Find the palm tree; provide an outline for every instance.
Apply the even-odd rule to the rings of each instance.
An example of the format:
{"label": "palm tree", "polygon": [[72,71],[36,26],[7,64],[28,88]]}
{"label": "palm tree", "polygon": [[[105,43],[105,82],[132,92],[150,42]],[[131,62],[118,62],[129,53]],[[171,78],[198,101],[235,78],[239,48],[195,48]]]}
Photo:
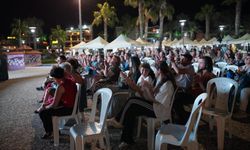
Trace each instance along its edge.
{"label": "palm tree", "polygon": [[190,34],[190,39],[193,39],[195,37],[195,33],[198,31],[198,27],[196,23],[191,21],[189,21],[188,26],[188,31]]}
{"label": "palm tree", "polygon": [[236,4],[235,9],[235,35],[237,36],[239,35],[240,21],[241,16],[242,2],[245,0],[223,0],[223,4],[229,5],[234,3]]}
{"label": "palm tree", "polygon": [[98,2],[97,6],[100,10],[98,11],[94,11],[94,19],[92,23],[94,25],[99,25],[102,21],[104,24],[104,39],[107,40],[108,38],[107,30],[107,26],[111,26],[111,27],[117,22],[118,22],[117,16],[115,12],[115,8],[114,6],[110,7],[108,3],[106,2],[103,4],[99,4]]}
{"label": "palm tree", "polygon": [[143,16],[144,12],[143,8],[144,6],[143,7],[144,3],[144,0],[124,0],[124,3],[125,5],[129,5],[135,8],[138,7],[139,27],[140,34],[140,38],[144,37],[143,36],[143,24],[144,20]]}
{"label": "palm tree", "polygon": [[157,4],[156,2],[152,7],[153,10],[158,10],[158,14],[159,24],[159,38],[160,36],[159,43],[159,49],[161,49],[161,45],[163,38],[163,34],[164,20],[166,16],[168,20],[172,20],[173,15],[175,11],[174,7],[169,3],[165,0],[159,0],[158,2],[157,0]]}
{"label": "palm tree", "polygon": [[[153,22],[155,24],[157,22],[158,18],[157,10],[152,8],[146,8],[144,10],[145,21],[144,24],[145,24],[144,28],[145,26],[144,31],[144,39],[147,39],[148,33],[148,25],[149,21]],[[150,5],[148,6],[150,7]]]}
{"label": "palm tree", "polygon": [[163,31],[164,19],[166,16],[168,20],[172,20],[173,15],[175,10],[173,6],[165,1],[166,0],[159,0],[160,7],[159,14],[159,18],[160,20],[159,25],[160,23],[159,32],[160,40],[159,45],[160,43],[159,48],[161,48],[161,44],[163,39]]}
{"label": "palm tree", "polygon": [[209,39],[210,29],[210,21],[211,17],[214,12],[214,6],[209,4],[204,5],[201,9],[201,11],[196,14],[195,18],[199,20],[205,20],[206,27],[205,36],[206,39]]}
{"label": "palm tree", "polygon": [[11,33],[12,35],[16,36],[19,42],[19,48],[22,44],[22,37],[28,33],[28,26],[25,22],[20,19],[14,19],[12,24],[11,25],[12,30]]}
{"label": "palm tree", "polygon": [[53,40],[57,40],[58,42],[58,47],[60,47],[63,51],[64,49],[66,38],[66,31],[62,29],[60,25],[57,25],[56,28],[52,28],[51,31],[51,33],[50,37],[51,41]]}
{"label": "palm tree", "polygon": [[120,20],[120,26],[122,26],[122,28],[121,33],[122,33],[128,36],[129,37],[135,37],[133,38],[137,37],[138,33],[137,34],[136,28],[137,24],[136,23],[138,18],[136,17],[131,17],[130,15],[126,14],[122,16]]}

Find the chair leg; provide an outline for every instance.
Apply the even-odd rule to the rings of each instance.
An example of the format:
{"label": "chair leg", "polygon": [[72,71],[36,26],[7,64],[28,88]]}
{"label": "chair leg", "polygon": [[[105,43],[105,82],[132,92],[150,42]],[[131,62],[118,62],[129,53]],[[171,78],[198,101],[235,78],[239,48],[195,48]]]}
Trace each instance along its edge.
{"label": "chair leg", "polygon": [[[59,130],[64,128],[65,123],[66,125],[66,120],[64,119],[58,119],[58,125],[59,123],[58,128]],[[58,118],[58,117],[57,116],[57,118]]]}
{"label": "chair leg", "polygon": [[105,146],[104,141],[104,137],[103,136],[99,138],[99,140],[100,148],[105,149],[106,149]]}
{"label": "chair leg", "polygon": [[229,134],[229,137],[231,140],[232,136],[232,122],[230,117],[228,120],[229,128],[229,132],[228,130]]}
{"label": "chair leg", "polygon": [[162,141],[161,140],[162,138],[160,134],[158,133],[160,132],[158,132],[155,138],[155,150],[161,150]]}
{"label": "chair leg", "polygon": [[209,116],[209,128],[211,132],[213,130],[214,122],[214,118],[211,116]]}
{"label": "chair leg", "polygon": [[187,149],[190,150],[199,150],[199,143],[197,141],[193,141],[191,142],[187,145]]}
{"label": "chair leg", "polygon": [[154,148],[154,141],[155,127],[155,123],[154,119],[148,118],[147,119],[147,136],[148,150],[153,150]]}
{"label": "chair leg", "polygon": [[217,127],[217,138],[218,150],[223,150],[224,148],[224,137],[225,123],[225,119],[221,117],[216,117]]}
{"label": "chair leg", "polygon": [[75,144],[74,139],[70,134],[70,150],[74,150],[75,147],[74,146]]}
{"label": "chair leg", "polygon": [[142,118],[140,117],[138,117],[138,122],[137,129],[137,133],[136,137],[137,139],[140,138],[141,126]]}
{"label": "chair leg", "polygon": [[106,148],[108,150],[110,150],[111,149],[110,144],[110,140],[108,130],[106,128],[105,134]]}
{"label": "chair leg", "polygon": [[52,118],[53,128],[53,132],[54,142],[54,146],[58,146],[59,144],[59,121],[58,117],[54,116]]}

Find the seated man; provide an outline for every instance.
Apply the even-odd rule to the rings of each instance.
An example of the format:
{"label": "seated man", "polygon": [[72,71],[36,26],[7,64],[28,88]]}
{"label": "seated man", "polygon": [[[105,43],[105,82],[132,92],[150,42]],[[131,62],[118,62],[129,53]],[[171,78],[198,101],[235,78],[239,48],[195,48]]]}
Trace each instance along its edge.
{"label": "seated man", "polygon": [[185,111],[183,107],[185,105],[189,104],[193,104],[193,103],[195,99],[192,95],[191,90],[193,79],[193,77],[195,73],[194,68],[192,65],[192,56],[188,53],[186,53],[182,55],[180,64],[177,65],[174,61],[175,60],[171,60],[171,63],[172,67],[176,74],[176,76],[175,78],[177,86],[181,89],[182,89],[180,93],[179,91],[176,95],[174,102],[173,107],[179,118],[180,123],[185,123],[189,116],[188,115]]}

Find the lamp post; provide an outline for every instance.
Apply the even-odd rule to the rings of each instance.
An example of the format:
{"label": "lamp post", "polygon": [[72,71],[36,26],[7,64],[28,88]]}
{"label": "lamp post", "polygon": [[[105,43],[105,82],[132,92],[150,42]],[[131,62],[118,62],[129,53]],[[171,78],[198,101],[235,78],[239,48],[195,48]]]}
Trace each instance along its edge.
{"label": "lamp post", "polygon": [[183,32],[184,28],[184,27],[186,20],[179,20],[181,26],[181,30],[183,42],[183,49],[184,47],[184,30]]}
{"label": "lamp post", "polygon": [[81,43],[83,38],[82,35],[82,22],[81,9],[81,0],[78,0],[79,6],[79,25],[80,37],[80,41]]}
{"label": "lamp post", "polygon": [[70,27],[70,47],[74,46],[73,45],[73,39],[72,39],[74,27]]}
{"label": "lamp post", "polygon": [[33,41],[34,49],[37,49],[36,38],[36,27],[29,27],[30,30],[33,36]]}
{"label": "lamp post", "polygon": [[221,38],[220,42],[222,42],[222,41],[224,34],[223,36],[223,31],[225,27],[225,25],[219,25],[220,34],[220,38]]}

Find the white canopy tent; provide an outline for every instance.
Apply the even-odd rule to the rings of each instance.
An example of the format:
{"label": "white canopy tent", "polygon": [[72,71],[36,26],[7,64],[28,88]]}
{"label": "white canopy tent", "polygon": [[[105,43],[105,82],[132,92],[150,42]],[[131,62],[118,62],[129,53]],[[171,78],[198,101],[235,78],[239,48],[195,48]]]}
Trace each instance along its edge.
{"label": "white canopy tent", "polygon": [[139,38],[135,40],[140,43],[140,44],[144,46],[149,46],[153,44],[149,42],[145,40],[144,40],[139,37]]}
{"label": "white canopy tent", "polygon": [[187,37],[185,37],[179,40],[179,41],[174,44],[172,44],[172,46],[177,47],[182,47],[183,45],[188,47],[194,45],[194,42]]}
{"label": "white canopy tent", "polygon": [[207,41],[207,45],[212,45],[210,46],[215,45],[219,45],[220,43],[214,36],[213,38]]}
{"label": "white canopy tent", "polygon": [[85,44],[87,44],[83,41],[78,44],[70,48],[70,49],[73,53],[74,56],[77,51],[80,55],[81,54],[84,52],[81,50],[84,50],[80,47],[83,46]]}
{"label": "white canopy tent", "polygon": [[104,49],[105,51],[109,49],[112,49],[114,53],[116,51],[118,50],[116,49],[122,48],[127,49],[125,48],[129,48],[133,46],[140,46],[142,45],[138,42],[127,37],[122,34],[120,35],[114,40],[105,46]]}
{"label": "white canopy tent", "polygon": [[172,42],[170,38],[167,40],[163,40],[162,43],[163,46],[170,46],[168,45]]}
{"label": "white canopy tent", "polygon": [[103,37],[98,36],[98,37],[81,46],[80,47],[80,48],[85,49],[100,49],[105,47],[108,43],[107,41],[102,38]]}
{"label": "white canopy tent", "polygon": [[227,36],[223,38],[221,43],[224,44],[230,44],[231,41],[234,40],[230,35],[227,35]]}
{"label": "white canopy tent", "polygon": [[80,47],[84,45],[85,44],[87,44],[83,41],[78,44],[70,48],[71,49],[82,49]]}
{"label": "white canopy tent", "polygon": [[196,47],[200,46],[198,41],[195,39],[193,42],[193,46],[198,46]]}
{"label": "white canopy tent", "polygon": [[178,41],[178,39],[176,37],[174,40],[165,44],[164,46],[169,46],[170,47],[177,43]]}
{"label": "white canopy tent", "polygon": [[248,34],[246,34],[239,38],[234,40],[230,41],[231,44],[245,44],[250,43],[250,34],[246,33]]}

